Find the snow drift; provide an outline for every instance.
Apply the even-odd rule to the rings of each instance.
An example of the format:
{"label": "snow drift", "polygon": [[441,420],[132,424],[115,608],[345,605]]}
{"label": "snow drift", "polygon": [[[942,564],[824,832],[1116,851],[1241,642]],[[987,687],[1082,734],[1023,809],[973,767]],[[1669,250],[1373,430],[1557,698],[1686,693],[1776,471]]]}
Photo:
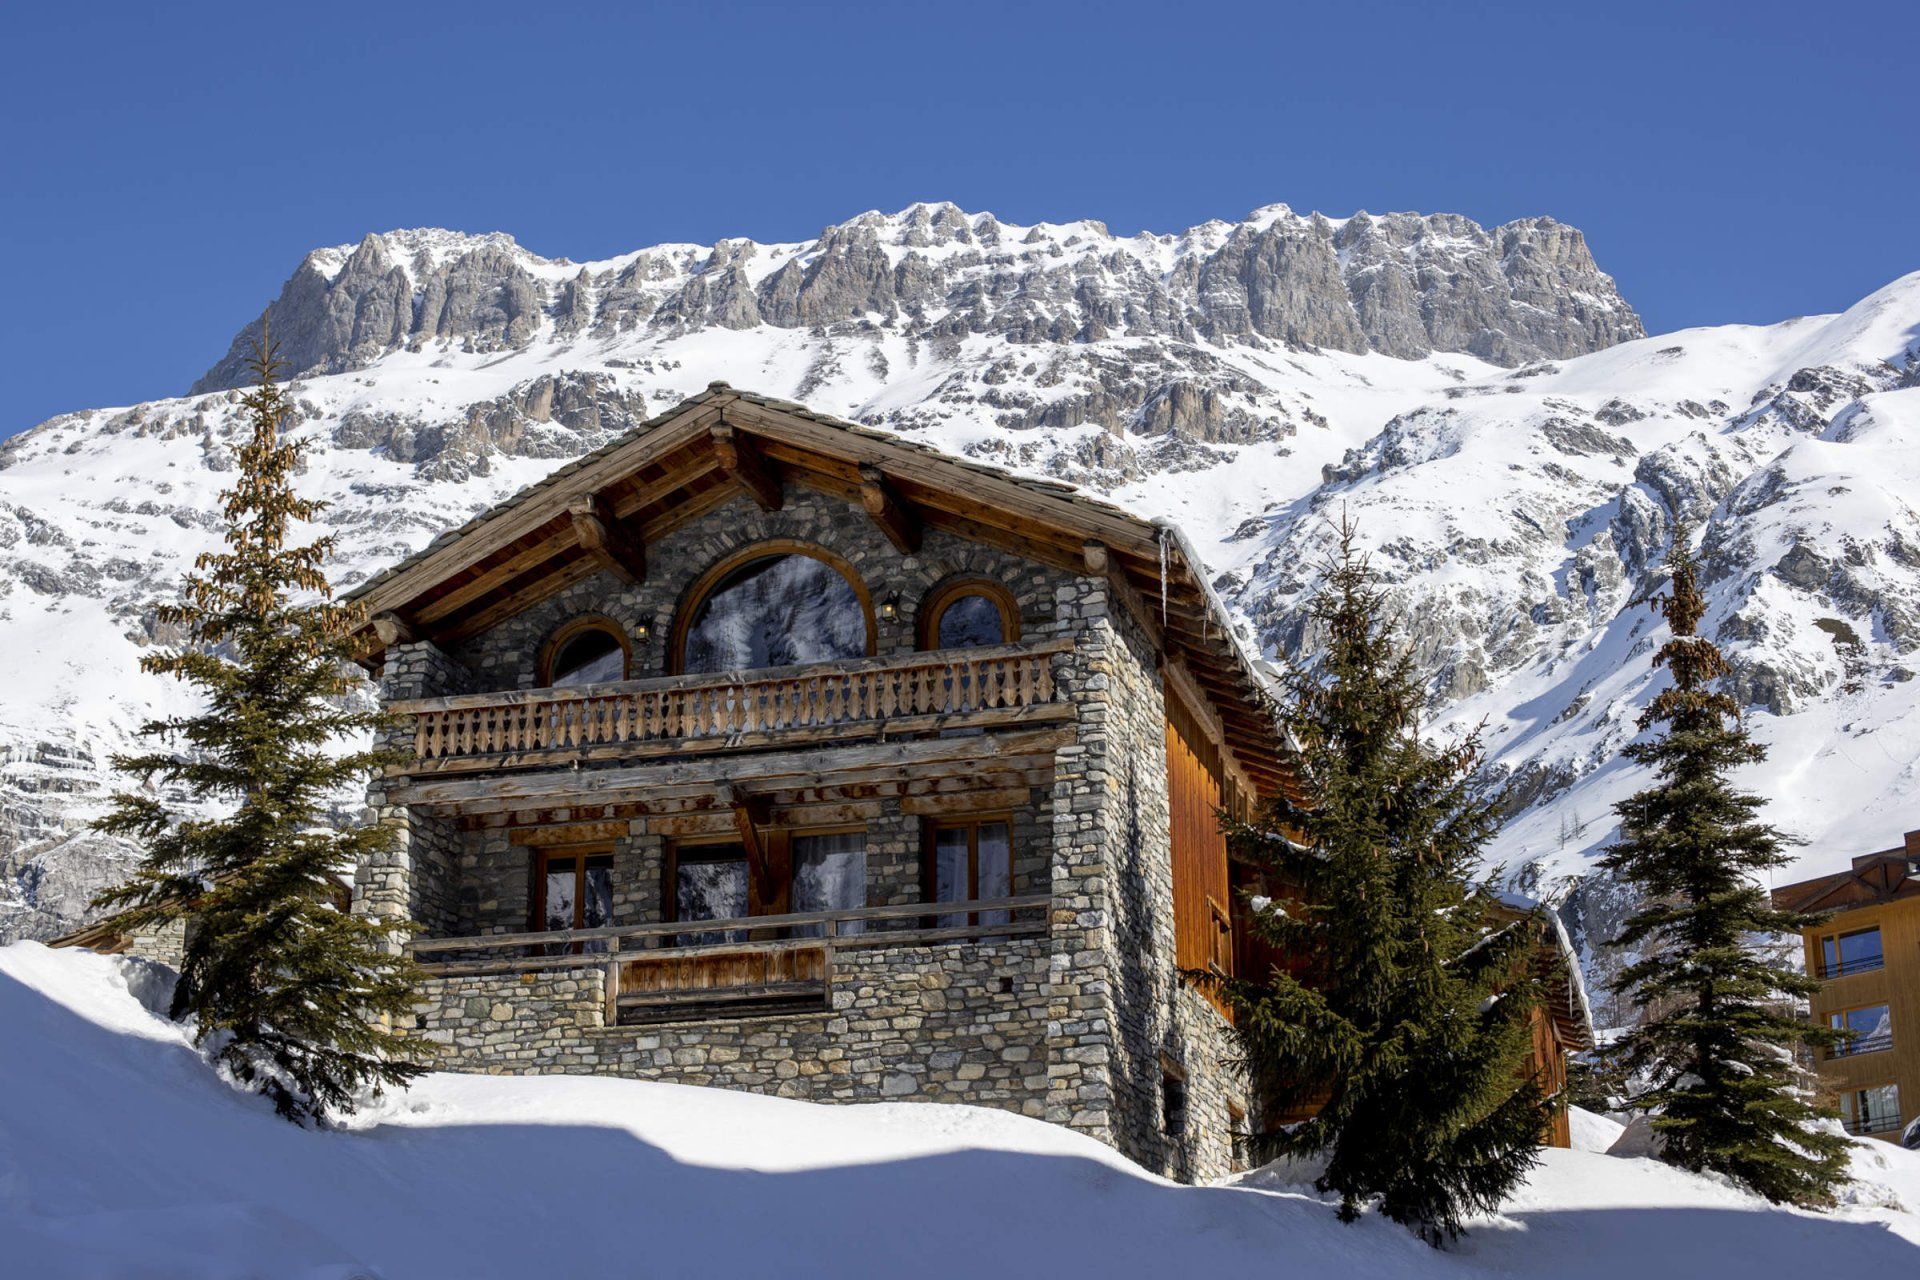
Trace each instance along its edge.
{"label": "snow drift", "polygon": [[[1103,1147],[1063,1130],[989,1109],[921,1104],[833,1107],[680,1086],[582,1077],[508,1078],[436,1074],[361,1116],[347,1132],[300,1132],[216,1077],[179,1028],[149,1011],[158,987],[143,964],[19,943],[0,950],[0,1272],[26,1277],[294,1277],[317,1280],[681,1274],[889,1276],[1251,1274],[1287,1277],[1444,1277],[1543,1274],[1590,1278],[1821,1274],[1839,1263],[1854,1280],[1920,1274],[1920,1217],[1898,1206],[1920,1204],[1920,1155],[1861,1143],[1857,1203],[1827,1217],[1771,1208],[1729,1188],[1649,1162],[1554,1150],[1504,1215],[1480,1224],[1456,1251],[1434,1252],[1389,1222],[1337,1223],[1332,1207],[1270,1169],[1223,1186],[1188,1189],[1143,1173]],[[1578,1117],[1589,1146],[1609,1140],[1607,1121]]]}

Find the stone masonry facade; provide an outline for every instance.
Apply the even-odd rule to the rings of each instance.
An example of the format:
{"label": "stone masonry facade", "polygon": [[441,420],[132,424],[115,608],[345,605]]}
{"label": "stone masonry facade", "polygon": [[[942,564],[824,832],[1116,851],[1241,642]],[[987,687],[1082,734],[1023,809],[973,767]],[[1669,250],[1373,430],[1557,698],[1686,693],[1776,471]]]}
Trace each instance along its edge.
{"label": "stone masonry facade", "polygon": [[[1245,1086],[1231,1066],[1225,1019],[1176,975],[1162,683],[1151,644],[1102,576],[1069,573],[930,530],[919,553],[901,556],[859,507],[812,491],[789,490],[781,511],[767,513],[743,499],[728,502],[649,545],[649,575],[638,587],[598,573],[446,653],[425,642],[390,649],[382,685],[388,700],[537,686],[542,651],[558,628],[589,614],[610,620],[630,639],[632,679],[665,674],[667,637],[698,576],[727,556],[762,542],[789,540],[822,547],[850,564],[875,603],[876,650],[882,656],[914,649],[918,605],[954,577],[977,576],[1002,585],[1018,603],[1022,641],[1070,637],[1075,647],[1055,658],[1054,680],[1075,709],[1072,740],[1056,748],[1050,785],[1037,785],[1013,814],[1015,892],[1051,895],[1046,936],[865,949],[837,954],[828,1007],[817,1011],[606,1027],[601,969],[593,964],[526,975],[432,978],[407,1029],[443,1068],[493,1072],[591,1072],[731,1087],[827,1101],[917,1099],[994,1105],[1074,1128],[1171,1177],[1201,1181],[1230,1171],[1235,1123],[1245,1124]],[[368,805],[399,834],[394,850],[357,869],[355,910],[420,923],[429,936],[513,933],[529,927],[529,849],[520,833],[501,827],[471,829],[394,804],[377,782]],[[883,800],[866,821],[868,905],[923,901],[920,819]],[[660,921],[668,838],[640,817],[614,843],[614,925]]]}

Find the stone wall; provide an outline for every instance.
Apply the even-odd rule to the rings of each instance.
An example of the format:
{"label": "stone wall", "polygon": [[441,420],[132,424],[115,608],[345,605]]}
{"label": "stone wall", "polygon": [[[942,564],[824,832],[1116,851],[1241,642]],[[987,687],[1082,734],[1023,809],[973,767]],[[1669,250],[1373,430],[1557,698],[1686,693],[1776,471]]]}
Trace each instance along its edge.
{"label": "stone wall", "polygon": [[[1153,649],[1131,616],[1115,606],[1106,582],[1083,578],[1061,591],[1057,610],[1080,638],[1072,660],[1072,694],[1078,706],[1078,742],[1061,750],[1056,763],[1054,857],[1056,1012],[1061,1036],[1071,1042],[1057,1071],[1049,1117],[1108,1143],[1150,1169],[1189,1180],[1221,1176],[1232,1166],[1232,1110],[1245,1115],[1245,1083],[1229,1067],[1228,1029],[1223,1016],[1177,978],[1166,767],[1164,694]],[[1178,1077],[1186,1094],[1185,1116],[1176,1120],[1165,1114],[1165,1080]]]}
{"label": "stone wall", "polygon": [[608,1028],[603,1023],[603,973],[591,966],[532,975],[441,978],[425,985],[409,1035],[432,1048],[427,1055],[435,1068],[493,1073],[589,1073],[733,1088],[820,1101],[931,1100],[996,1106],[1042,1116],[1050,1061],[1047,1006],[1048,940],[1039,938],[957,945],[874,948],[836,954],[831,1007],[817,1012]]}

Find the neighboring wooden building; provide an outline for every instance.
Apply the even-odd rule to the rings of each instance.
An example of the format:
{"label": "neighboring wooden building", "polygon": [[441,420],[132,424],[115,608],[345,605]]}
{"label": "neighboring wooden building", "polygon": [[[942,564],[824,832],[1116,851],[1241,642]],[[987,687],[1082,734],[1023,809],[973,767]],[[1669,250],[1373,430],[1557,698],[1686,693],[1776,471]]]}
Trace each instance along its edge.
{"label": "neighboring wooden building", "polygon": [[1548,1146],[1571,1148],[1571,1128],[1567,1094],[1569,1057],[1574,1053],[1594,1049],[1596,1041],[1577,953],[1553,909],[1519,895],[1508,895],[1504,903],[1514,922],[1525,924],[1537,930],[1541,1000],[1531,1013],[1531,1045],[1522,1069],[1522,1076],[1535,1082],[1553,1107],[1546,1140]]}
{"label": "neighboring wooden building", "polygon": [[1909,1145],[1920,1144],[1920,1001],[1920,831],[1908,832],[1901,847],[1855,857],[1847,871],[1775,889],[1773,899],[1784,910],[1829,913],[1820,925],[1803,931],[1805,970],[1825,984],[1810,1002],[1813,1020],[1847,1033],[1848,1041],[1822,1055],[1817,1068],[1823,1085],[1833,1092],[1849,1132],[1895,1141],[1912,1128]]}

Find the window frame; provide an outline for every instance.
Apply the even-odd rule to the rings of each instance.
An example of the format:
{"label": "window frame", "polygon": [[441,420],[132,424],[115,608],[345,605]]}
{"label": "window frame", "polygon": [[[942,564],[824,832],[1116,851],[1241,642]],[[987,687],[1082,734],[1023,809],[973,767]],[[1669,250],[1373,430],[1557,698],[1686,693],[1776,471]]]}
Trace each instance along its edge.
{"label": "window frame", "polygon": [[[1823,933],[1819,937],[1820,978],[1834,979],[1883,970],[1885,966],[1885,939],[1881,924],[1877,922],[1857,928]],[[1841,955],[1841,940],[1858,935],[1873,933],[1880,936],[1880,950],[1873,964],[1859,964],[1851,968]],[[1827,947],[1830,942],[1833,948],[1833,959],[1830,964],[1827,957]]]}
{"label": "window frame", "polygon": [[[1850,1088],[1842,1095],[1842,1121],[1846,1131],[1857,1136],[1876,1133],[1897,1132],[1902,1128],[1903,1109],[1897,1081],[1884,1081],[1880,1083]],[[1882,1089],[1892,1090],[1893,1106],[1889,1117],[1880,1117],[1885,1123],[1871,1123],[1856,1105],[1865,1095]]]}
{"label": "window frame", "polygon": [[[667,841],[662,862],[661,917],[663,923],[692,923],[681,918],[678,900],[678,871],[683,863],[722,862],[739,861],[745,870],[748,884],[747,917],[752,917],[754,868],[751,853],[737,835],[717,834],[680,837]],[[660,938],[660,945],[671,948],[711,944],[691,941],[692,933],[677,933]],[[684,857],[688,851],[733,849],[739,853],[739,859],[716,857]],[[721,936],[721,942],[728,945],[748,941],[746,930],[708,930]]]}
{"label": "window frame", "polygon": [[[612,843],[602,842],[534,847],[529,860],[531,887],[529,898],[529,933],[550,932],[546,925],[549,862],[556,859],[573,859],[576,863],[574,870],[574,920],[571,929],[582,929],[586,904],[585,879],[589,861],[596,858],[606,858],[609,877],[609,919],[606,927],[612,927],[612,882],[616,852]],[[583,953],[585,942],[575,942],[565,949],[575,954]]]}
{"label": "window frame", "polygon": [[976,595],[989,599],[999,610],[1002,622],[1002,644],[1018,643],[1021,633],[1021,620],[1018,604],[1010,590],[994,579],[978,575],[966,575],[949,579],[937,585],[924,599],[916,615],[916,645],[920,651],[939,651],[939,624],[946,610],[963,597]]}
{"label": "window frame", "polygon": [[[862,822],[774,828],[770,835],[770,841],[781,842],[784,846],[778,855],[786,867],[788,875],[787,900],[791,907],[798,884],[798,857],[794,842],[797,838],[815,836],[829,836],[859,834],[863,837],[862,860],[870,857],[872,832],[870,823]],[[868,878],[863,876],[861,908],[871,904],[867,902],[871,887]],[[859,928],[837,930],[842,933],[863,931],[867,922],[855,921]],[[867,876],[871,874],[870,861],[867,866]]]}
{"label": "window frame", "polygon": [[[1844,1038],[1829,1049],[1827,1055],[1830,1060],[1848,1059],[1878,1052],[1890,1051],[1894,1046],[1892,1026],[1892,1006],[1890,1000],[1883,999],[1827,1011],[1828,1029],[1841,1032]],[[1867,1009],[1883,1010],[1889,1028],[1884,1039],[1862,1036],[1856,1038],[1847,1023],[1848,1015]]]}
{"label": "window frame", "polygon": [[586,632],[598,630],[609,634],[619,645],[623,656],[621,681],[633,680],[633,647],[625,628],[616,620],[604,614],[592,613],[571,618],[553,631],[543,644],[538,661],[539,686],[543,688],[553,688],[554,666],[566,647]]}
{"label": "window frame", "polygon": [[819,544],[796,539],[778,538],[755,542],[718,559],[695,579],[681,596],[668,637],[667,674],[685,675],[685,646],[698,612],[712,591],[732,573],[755,560],[800,554],[818,561],[837,571],[851,586],[862,611],[866,632],[866,657],[874,657],[878,651],[878,629],[871,592],[852,562]]}
{"label": "window frame", "polygon": [[[977,902],[982,900],[979,895],[979,830],[986,825],[1003,824],[1007,831],[1008,896],[1016,896],[1017,855],[1014,816],[1010,809],[957,815],[930,816],[924,820],[922,836],[922,900],[931,906],[940,904],[935,897],[938,881],[938,835],[943,830],[968,829],[968,897],[959,902]],[[968,927],[979,927],[979,911],[950,911],[940,913],[940,918],[965,915]]]}

